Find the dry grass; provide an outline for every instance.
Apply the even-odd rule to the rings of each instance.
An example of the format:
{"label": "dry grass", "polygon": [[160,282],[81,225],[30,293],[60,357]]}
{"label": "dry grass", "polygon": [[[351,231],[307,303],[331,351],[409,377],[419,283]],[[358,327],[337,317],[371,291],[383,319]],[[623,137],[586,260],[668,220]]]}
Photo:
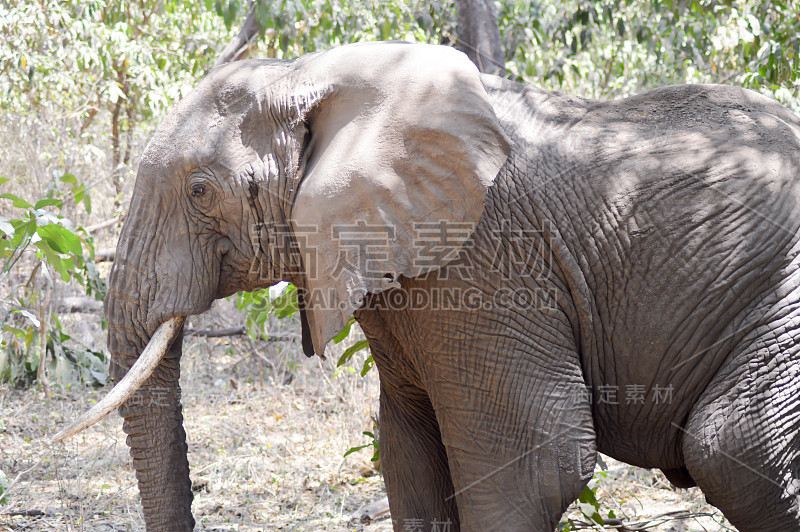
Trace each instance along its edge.
{"label": "dry grass", "polygon": [[[361,431],[372,429],[372,419],[377,409],[378,385],[375,370],[365,378],[348,371],[335,372],[335,362],[342,347],[336,346],[326,361],[304,358],[295,343],[252,342],[242,338],[213,341],[189,338],[185,346],[182,382],[192,479],[196,489],[193,511],[200,531],[355,531],[382,531],[392,529],[388,517],[366,526],[357,520],[359,508],[385,495],[380,477],[374,473],[367,448],[343,459],[345,450],[368,441]],[[34,390],[15,390],[5,385],[0,387],[0,467],[12,481],[19,475],[5,505],[0,507],[0,530],[138,531],[144,528],[136,486],[119,417],[115,414],[65,443],[51,444],[48,437],[101,396],[104,390],[57,390],[46,399]],[[704,505],[699,490],[674,490],[660,473],[637,469],[609,460],[608,478],[600,479],[601,504],[629,522],[639,522],[653,531],[712,531],[728,529],[717,510]],[[227,326],[234,317],[224,302],[217,311],[193,319],[194,327]],[[587,521],[573,506],[568,515],[578,521]],[[663,517],[668,520],[653,520],[658,515],[680,511]],[[33,510],[40,515],[18,515]]]}

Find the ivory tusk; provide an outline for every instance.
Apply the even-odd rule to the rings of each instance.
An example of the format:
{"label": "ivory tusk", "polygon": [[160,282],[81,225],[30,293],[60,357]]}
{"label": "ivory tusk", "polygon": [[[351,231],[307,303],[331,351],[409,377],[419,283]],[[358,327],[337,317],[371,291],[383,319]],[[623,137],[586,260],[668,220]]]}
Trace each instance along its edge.
{"label": "ivory tusk", "polygon": [[183,325],[185,317],[179,316],[168,320],[160,325],[139,357],[121,381],[98,403],[67,427],[60,431],[53,437],[53,441],[58,441],[74,435],[80,432],[104,418],[111,412],[117,408],[135,392],[153,372],[162,359]]}

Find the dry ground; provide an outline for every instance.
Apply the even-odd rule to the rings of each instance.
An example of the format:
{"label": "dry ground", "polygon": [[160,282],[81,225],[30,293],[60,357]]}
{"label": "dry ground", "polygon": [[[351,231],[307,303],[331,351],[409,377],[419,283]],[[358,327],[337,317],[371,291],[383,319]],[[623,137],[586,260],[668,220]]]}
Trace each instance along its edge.
{"label": "dry ground", "polygon": [[[326,361],[304,358],[295,343],[254,342],[239,337],[213,341],[200,338],[186,339],[182,382],[192,479],[196,489],[193,509],[200,531],[384,531],[392,529],[389,517],[365,525],[358,520],[362,506],[386,496],[380,476],[371,466],[369,448],[343,458],[346,449],[369,441],[361,432],[371,429],[377,407],[378,385],[375,370],[362,379],[357,372],[334,370],[341,347],[336,345]],[[49,398],[33,390],[16,390],[0,384],[0,468],[13,483],[5,505],[0,505],[0,531],[139,531],[144,529],[136,486],[119,418],[116,414],[66,442],[52,445],[48,438],[100,397],[104,390],[54,388]],[[629,525],[625,530],[682,531],[733,530],[715,509],[706,505],[699,490],[674,490],[660,473],[638,469],[607,459],[607,477],[600,476],[598,494],[606,511],[610,508]],[[230,325],[213,313],[192,319],[194,327]],[[585,524],[586,518],[573,506],[567,516]],[[292,324],[275,324],[283,334],[296,334]]]}

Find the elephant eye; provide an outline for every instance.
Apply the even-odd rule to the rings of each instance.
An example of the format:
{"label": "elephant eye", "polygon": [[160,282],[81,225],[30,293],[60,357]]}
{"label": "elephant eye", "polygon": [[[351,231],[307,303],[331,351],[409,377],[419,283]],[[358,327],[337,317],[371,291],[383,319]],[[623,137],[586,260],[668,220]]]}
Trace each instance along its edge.
{"label": "elephant eye", "polygon": [[188,184],[188,193],[198,207],[209,207],[215,197],[215,189],[213,181],[208,175],[199,173],[190,177]]}
{"label": "elephant eye", "polygon": [[191,192],[193,197],[198,198],[202,197],[206,194],[207,190],[206,185],[200,183],[196,183],[191,186]]}

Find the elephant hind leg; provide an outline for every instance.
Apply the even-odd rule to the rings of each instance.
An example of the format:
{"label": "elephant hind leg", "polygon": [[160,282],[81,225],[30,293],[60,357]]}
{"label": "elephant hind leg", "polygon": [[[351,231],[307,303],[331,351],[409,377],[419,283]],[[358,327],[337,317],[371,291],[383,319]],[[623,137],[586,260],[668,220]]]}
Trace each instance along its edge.
{"label": "elephant hind leg", "polygon": [[719,508],[733,525],[743,531],[800,531],[800,356],[799,331],[790,332],[761,341],[753,350],[740,352],[712,382],[690,416],[684,434],[684,455],[687,469],[705,494],[709,503]]}

